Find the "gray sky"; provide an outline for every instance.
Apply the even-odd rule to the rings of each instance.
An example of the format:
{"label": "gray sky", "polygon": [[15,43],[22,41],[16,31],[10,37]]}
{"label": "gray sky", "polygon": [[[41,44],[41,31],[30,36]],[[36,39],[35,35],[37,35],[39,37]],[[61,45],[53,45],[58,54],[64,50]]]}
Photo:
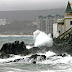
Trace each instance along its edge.
{"label": "gray sky", "polygon": [[[6,11],[11,10],[32,10],[43,9],[47,9],[60,8],[68,6],[67,5],[68,0],[4,0],[0,0],[0,11],[3,11],[8,10]],[[69,0],[71,2],[72,4],[72,0]]]}

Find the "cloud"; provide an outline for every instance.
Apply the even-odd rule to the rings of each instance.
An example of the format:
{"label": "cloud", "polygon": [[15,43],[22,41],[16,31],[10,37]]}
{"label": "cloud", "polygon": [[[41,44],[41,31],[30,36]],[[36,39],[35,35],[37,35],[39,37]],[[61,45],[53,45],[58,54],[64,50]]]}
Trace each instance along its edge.
{"label": "cloud", "polygon": [[47,9],[52,8],[56,8],[65,7],[67,4],[68,0],[0,0],[0,10],[31,10],[42,9],[46,9],[49,8]]}

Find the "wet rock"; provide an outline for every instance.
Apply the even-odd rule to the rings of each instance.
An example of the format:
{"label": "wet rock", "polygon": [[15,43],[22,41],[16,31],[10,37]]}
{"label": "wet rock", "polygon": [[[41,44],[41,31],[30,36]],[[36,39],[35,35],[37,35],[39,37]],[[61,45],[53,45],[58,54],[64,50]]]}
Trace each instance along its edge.
{"label": "wet rock", "polygon": [[9,58],[11,56],[9,54],[5,54],[3,51],[0,56],[0,58],[4,59],[5,58]]}
{"label": "wet rock", "polygon": [[46,59],[46,56],[45,55],[41,55],[42,58],[45,59]]}
{"label": "wet rock", "polygon": [[[26,55],[30,53],[29,52],[27,48],[26,50],[26,46],[24,42],[22,41],[20,44],[19,41],[15,41],[14,43],[7,43],[3,44],[3,45],[0,51],[1,53],[0,57],[2,57],[2,58],[8,54],[12,54],[17,55],[18,54],[22,54]],[[8,59],[8,56],[7,57]]]}
{"label": "wet rock", "polygon": [[17,62],[21,60],[24,60],[24,58],[19,58],[21,59],[16,59],[12,62]]}
{"label": "wet rock", "polygon": [[36,64],[36,61],[31,62],[34,64]]}
{"label": "wet rock", "polygon": [[[56,53],[66,53],[71,55],[72,57],[72,32],[68,35],[70,36],[65,37],[67,38],[61,39],[56,38],[58,39],[54,39],[54,42],[55,46],[56,47],[52,48],[52,52],[53,51]],[[64,54],[63,58],[65,56]],[[62,56],[62,55],[61,54],[61,56]]]}
{"label": "wet rock", "polygon": [[34,61],[37,60],[38,56],[39,57],[39,61],[45,60],[46,58],[46,56],[44,55],[40,55],[34,54],[36,55],[31,55],[33,56],[29,57],[29,59],[33,59]]}
{"label": "wet rock", "polygon": [[66,57],[68,55],[64,54],[63,53],[62,57]]}
{"label": "wet rock", "polygon": [[38,47],[34,47],[30,49],[29,48],[29,53],[33,53],[34,54],[41,51],[42,50]]}
{"label": "wet rock", "polygon": [[65,54],[60,54],[60,56],[64,57],[68,56]]}
{"label": "wet rock", "polygon": [[56,56],[66,57],[68,55],[64,54],[60,54]]}
{"label": "wet rock", "polygon": [[48,57],[47,60],[52,58],[53,57],[59,56],[64,57],[68,56],[66,55],[68,54],[59,54],[57,55],[53,55]]}
{"label": "wet rock", "polygon": [[12,62],[17,62],[21,60],[22,59],[16,59]]}
{"label": "wet rock", "polygon": [[12,62],[14,61],[10,61],[8,62]]}
{"label": "wet rock", "polygon": [[8,61],[10,62],[6,62],[6,63],[10,63],[14,61]]}
{"label": "wet rock", "polygon": [[32,59],[30,58],[37,59],[38,56],[41,56],[36,54],[34,55],[33,55],[29,58]]}
{"label": "wet rock", "polygon": [[9,61],[5,63],[8,63],[15,62],[19,62],[20,60],[24,60],[24,58],[19,58],[21,59],[16,59],[13,61]]}

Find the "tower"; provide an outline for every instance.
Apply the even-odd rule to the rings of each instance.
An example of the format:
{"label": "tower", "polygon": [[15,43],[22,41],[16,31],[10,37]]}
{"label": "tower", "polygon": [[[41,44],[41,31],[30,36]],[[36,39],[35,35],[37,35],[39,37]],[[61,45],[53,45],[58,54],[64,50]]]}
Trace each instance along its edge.
{"label": "tower", "polygon": [[72,27],[72,10],[69,0],[67,6],[67,7],[64,14],[64,31],[66,31],[70,28]]}

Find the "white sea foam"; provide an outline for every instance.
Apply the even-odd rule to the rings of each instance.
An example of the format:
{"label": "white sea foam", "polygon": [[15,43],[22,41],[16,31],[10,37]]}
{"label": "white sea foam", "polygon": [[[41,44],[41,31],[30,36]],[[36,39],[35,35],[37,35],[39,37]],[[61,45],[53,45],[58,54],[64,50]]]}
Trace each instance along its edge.
{"label": "white sea foam", "polygon": [[48,35],[45,33],[39,30],[37,30],[32,34],[34,35],[34,39],[35,41],[34,46],[48,46],[49,47],[53,45],[53,40],[50,33],[49,35],[48,33]]}
{"label": "white sea foam", "polygon": [[6,71],[9,72],[16,72],[14,71]]}
{"label": "white sea foam", "polygon": [[50,52],[46,52],[45,54],[48,59],[44,60],[45,61],[38,62],[36,63],[45,64],[49,64],[53,65],[60,64],[71,64],[72,62],[72,57],[69,55],[65,56],[67,57],[57,56],[52,56],[57,54],[54,53],[49,51]]}
{"label": "white sea foam", "polygon": [[22,37],[24,36],[13,35],[15,36],[11,35],[0,35],[0,37]]}
{"label": "white sea foam", "polygon": [[[13,61],[17,59],[20,59],[24,58],[23,62],[28,63],[32,63],[33,59],[29,59],[29,58],[32,54],[25,56],[15,55],[9,58],[4,59],[0,59],[0,63],[1,63],[5,62],[3,63]],[[38,55],[46,55],[44,56],[48,57],[56,54],[50,51],[47,52],[43,53],[38,53]],[[41,59],[38,57],[37,60],[38,61]]]}
{"label": "white sea foam", "polygon": [[1,63],[5,62],[14,61],[16,59],[20,59],[24,57],[19,55],[15,55],[12,57],[4,59],[0,59],[0,60]]}
{"label": "white sea foam", "polygon": [[28,45],[26,47],[27,49],[31,49],[33,47]]}
{"label": "white sea foam", "polygon": [[48,70],[46,71],[40,71],[43,72],[56,72],[53,70]]}
{"label": "white sea foam", "polygon": [[49,51],[48,52],[42,53],[37,53],[40,55],[46,55],[44,56],[49,57],[57,54],[53,53],[55,52]]}
{"label": "white sea foam", "polygon": [[33,36],[31,35],[0,35],[0,37],[24,37],[27,36],[25,37]]}
{"label": "white sea foam", "polygon": [[[54,65],[63,63],[61,64],[71,64],[72,62],[72,57],[69,55],[65,57],[57,56],[53,56],[56,55],[54,52],[48,51],[49,52],[41,53],[37,53],[38,55],[45,55],[46,56],[46,60],[44,60],[40,61],[40,58],[42,57],[38,56],[36,60],[35,59],[36,63],[38,64],[49,64]],[[29,59],[29,56],[30,58],[32,54],[25,56],[15,55],[12,57],[4,59],[0,59],[0,63],[3,63],[13,61],[17,59],[21,59],[20,63],[21,62],[27,63],[31,63],[35,60],[34,59]],[[23,58],[24,58],[24,59],[23,60]]]}

